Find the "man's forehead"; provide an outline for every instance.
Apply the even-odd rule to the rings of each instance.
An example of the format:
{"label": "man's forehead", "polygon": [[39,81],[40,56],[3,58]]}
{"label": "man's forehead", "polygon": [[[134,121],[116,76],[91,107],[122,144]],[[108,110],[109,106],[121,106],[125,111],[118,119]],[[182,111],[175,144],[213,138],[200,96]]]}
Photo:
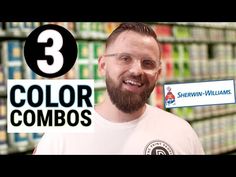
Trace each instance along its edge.
{"label": "man's forehead", "polygon": [[139,33],[134,31],[129,30],[127,31],[122,32],[120,35],[118,35],[116,39],[118,40],[121,39],[119,40],[131,39],[135,39],[139,40],[141,38],[153,38],[150,36],[148,36],[144,34]]}
{"label": "man's forehead", "polygon": [[125,31],[123,32],[110,44],[106,50],[106,53],[119,52],[129,52],[133,53],[133,52],[142,54],[143,55],[148,53],[150,56],[150,51],[152,55],[156,57],[159,58],[158,56],[160,55],[160,50],[156,40],[151,36],[148,36],[144,34],[141,34],[137,32],[129,30],[130,31]]}
{"label": "man's forehead", "polygon": [[145,45],[145,44],[149,45],[153,45],[157,44],[155,40],[152,36],[148,36],[144,34],[142,34],[132,31],[127,31],[123,32],[114,40],[112,46],[113,44],[113,47],[118,44],[124,45],[125,44],[130,44],[135,46],[136,45],[141,44]]}

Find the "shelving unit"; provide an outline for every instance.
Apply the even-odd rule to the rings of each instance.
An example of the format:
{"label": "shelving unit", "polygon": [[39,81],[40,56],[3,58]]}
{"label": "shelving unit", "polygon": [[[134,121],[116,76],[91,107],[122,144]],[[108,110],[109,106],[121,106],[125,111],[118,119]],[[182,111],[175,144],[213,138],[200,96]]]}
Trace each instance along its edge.
{"label": "shelving unit", "polygon": [[30,143],[24,146],[13,146],[7,147],[0,149],[0,155],[18,154],[32,154],[34,149],[36,146],[36,144],[34,143]]}
{"label": "shelving unit", "polygon": [[[158,107],[164,109],[163,100],[163,83],[198,81],[207,80],[236,79],[236,23],[220,23],[166,22],[152,22],[150,24],[156,32],[162,48],[162,75],[157,85],[150,98],[149,103]],[[13,138],[6,132],[4,128],[7,124],[2,120],[6,119],[6,99],[6,82],[7,78],[17,79],[18,78],[40,79],[40,77],[32,73],[32,72],[25,63],[22,52],[25,39],[32,30],[38,26],[44,24],[48,24],[48,22],[43,23],[13,22],[0,22],[0,63],[3,69],[2,76],[0,71],[0,154],[4,154],[28,151],[34,148],[37,143],[31,140],[29,134],[25,141],[27,142],[23,149],[19,150],[17,144],[14,147],[14,141],[10,143],[9,140]],[[236,105],[230,103],[229,105],[177,108],[167,110],[187,120],[193,127],[199,136],[204,148],[206,154],[225,154],[233,152],[236,148]],[[72,70],[64,76],[59,78],[80,79],[95,79],[95,102],[98,103],[102,101],[105,91],[105,83],[103,79],[99,74],[97,68],[97,57],[104,52],[105,42],[107,37],[119,23],[83,22],[60,22],[55,24],[61,25],[69,29],[77,41],[78,51],[78,55],[76,63]],[[9,73],[9,66],[17,66],[22,66],[21,70],[16,70],[16,75]],[[15,59],[22,64],[13,64]],[[12,48],[12,52],[9,53],[8,47]],[[20,44],[11,44],[15,42]]]}
{"label": "shelving unit", "polygon": [[[236,72],[235,68],[236,64],[236,52],[235,48],[236,44],[236,32],[235,23],[174,23],[157,23],[153,27],[156,31],[159,40],[162,44],[163,54],[163,79],[158,83],[153,95],[151,102],[153,104],[164,109],[163,100],[164,95],[163,94],[162,86],[164,83],[191,82],[209,80],[213,80],[236,79]],[[204,148],[206,154],[225,154],[236,150],[236,123],[235,119],[236,115],[236,107],[233,103],[226,105],[222,105],[190,107],[169,109],[169,111],[187,120],[195,130],[199,136]]]}
{"label": "shelving unit", "polygon": [[[95,87],[95,99],[96,103],[102,100],[105,89],[105,83],[99,75],[97,68],[97,59],[104,49],[105,40],[108,35],[108,32],[113,30],[115,23],[83,23],[59,22],[54,24],[61,25],[69,30],[77,41],[78,51],[78,55],[76,63],[72,69],[68,73],[56,79],[95,79],[96,84]],[[2,85],[0,77],[0,98],[6,102],[7,97],[6,94],[6,82],[7,78],[12,79],[43,79],[31,71],[25,62],[23,54],[23,48],[25,40],[33,29],[40,25],[47,24],[49,22],[27,24],[24,22],[2,22],[0,25],[0,64],[3,68],[0,76],[2,75]],[[5,107],[1,117],[1,103],[0,106],[0,122],[3,122],[0,125],[0,154],[11,154],[28,152],[32,152],[38,141],[39,137],[32,138],[32,134],[11,134],[6,133],[6,103],[4,103]],[[10,67],[17,68],[16,70],[10,71]],[[28,25],[28,28],[24,27]]]}

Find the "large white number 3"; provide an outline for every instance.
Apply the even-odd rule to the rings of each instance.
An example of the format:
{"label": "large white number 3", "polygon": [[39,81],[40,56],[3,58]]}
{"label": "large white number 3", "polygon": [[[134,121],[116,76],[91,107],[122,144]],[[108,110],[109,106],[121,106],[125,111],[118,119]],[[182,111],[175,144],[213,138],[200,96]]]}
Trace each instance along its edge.
{"label": "large white number 3", "polygon": [[37,63],[40,70],[45,73],[49,74],[53,74],[59,71],[63,66],[64,60],[63,56],[60,52],[59,50],[60,50],[63,44],[63,39],[60,33],[54,30],[46,30],[39,34],[37,43],[46,43],[50,37],[53,41],[53,45],[50,47],[45,47],[45,55],[49,55],[53,57],[53,62],[50,66],[49,64],[48,66],[47,59],[41,59],[37,60]]}

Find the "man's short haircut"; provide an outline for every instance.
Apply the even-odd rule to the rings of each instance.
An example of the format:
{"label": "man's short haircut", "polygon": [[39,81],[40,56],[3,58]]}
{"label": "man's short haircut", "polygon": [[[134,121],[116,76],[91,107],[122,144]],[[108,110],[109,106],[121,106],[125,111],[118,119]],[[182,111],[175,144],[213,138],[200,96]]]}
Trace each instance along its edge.
{"label": "man's short haircut", "polygon": [[138,22],[125,22],[123,23],[122,23],[111,33],[107,39],[106,44],[106,49],[112,42],[116,41],[115,40],[122,32],[127,31],[131,31],[151,37],[153,37],[157,43],[159,48],[160,53],[161,52],[159,43],[157,39],[157,36],[153,29],[148,25],[144,23]]}

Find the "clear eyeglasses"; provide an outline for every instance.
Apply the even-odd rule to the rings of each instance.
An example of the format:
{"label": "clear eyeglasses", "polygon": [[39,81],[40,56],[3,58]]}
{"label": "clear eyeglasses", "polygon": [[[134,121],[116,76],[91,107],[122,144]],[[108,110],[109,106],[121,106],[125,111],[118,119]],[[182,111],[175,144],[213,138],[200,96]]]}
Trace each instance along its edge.
{"label": "clear eyeglasses", "polygon": [[127,53],[114,53],[110,54],[102,55],[105,57],[116,57],[116,63],[122,67],[128,67],[132,65],[136,60],[140,62],[141,62],[141,68],[146,71],[153,72],[159,71],[158,70],[161,65],[161,63],[160,59],[153,59],[149,57],[138,57],[133,54]]}

